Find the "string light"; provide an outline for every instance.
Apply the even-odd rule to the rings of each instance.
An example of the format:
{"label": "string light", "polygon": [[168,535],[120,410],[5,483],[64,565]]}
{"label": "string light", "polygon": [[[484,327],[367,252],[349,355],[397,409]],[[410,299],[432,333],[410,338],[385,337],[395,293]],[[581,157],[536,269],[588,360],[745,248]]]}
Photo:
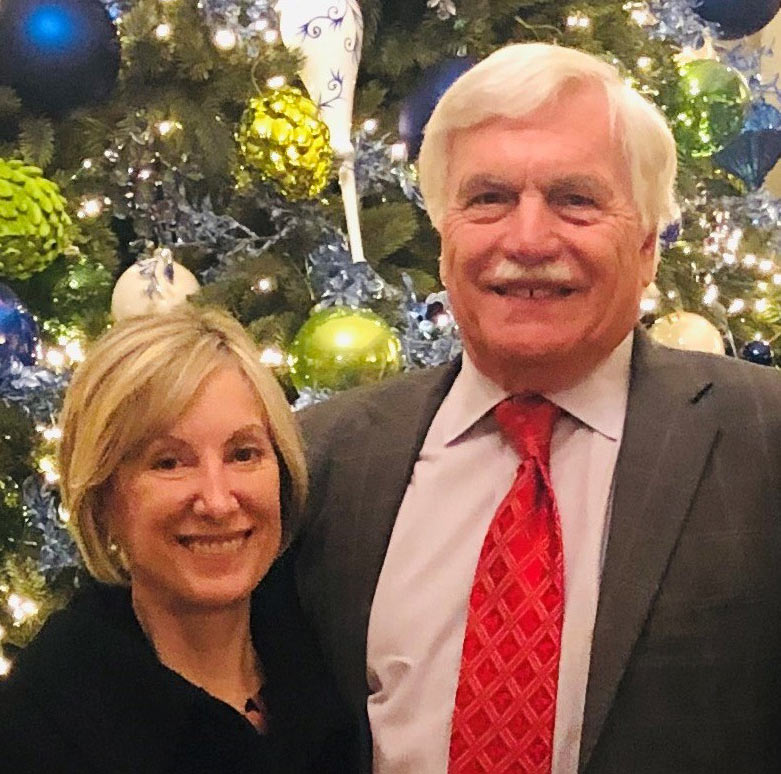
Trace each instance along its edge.
{"label": "string light", "polygon": [[767,274],[773,271],[775,267],[774,262],[769,259],[764,259],[759,262],[758,268],[760,272]]}
{"label": "string light", "polygon": [[255,283],[254,288],[255,291],[261,293],[266,293],[270,292],[275,289],[276,283],[273,278],[269,277],[262,277]]}
{"label": "string light", "polygon": [[59,476],[54,459],[48,456],[44,456],[40,460],[38,464],[39,469],[43,474],[46,481],[50,484],[54,484],[58,482],[60,477]]}
{"label": "string light", "polygon": [[270,45],[275,43],[278,39],[278,34],[276,30],[272,29],[266,29],[263,34],[263,38],[266,43]]}
{"label": "string light", "polygon": [[363,128],[366,133],[371,135],[375,133],[379,125],[377,119],[371,118],[366,120],[363,124]]}
{"label": "string light", "polygon": [[8,659],[1,655],[0,656],[0,677],[6,677],[10,672],[12,664]]}
{"label": "string light", "polygon": [[9,595],[7,600],[11,615],[14,621],[14,625],[19,626],[28,620],[28,619],[37,615],[39,611],[38,605],[33,601],[14,592]]}
{"label": "string light", "polygon": [[229,29],[223,28],[224,29],[219,29],[214,33],[213,40],[214,43],[217,48],[224,51],[230,51],[236,47],[238,40],[235,32]]}
{"label": "string light", "polygon": [[642,70],[646,70],[650,68],[653,64],[653,58],[646,56],[642,56],[638,58],[637,63],[638,68]]}
{"label": "string light", "polygon": [[702,299],[703,303],[709,306],[713,304],[718,299],[719,293],[718,287],[714,285],[710,285],[705,292]]}
{"label": "string light", "polygon": [[261,353],[259,359],[262,364],[268,367],[279,367],[283,365],[286,359],[284,354],[278,347],[272,346],[268,346]]}
{"label": "string light", "polygon": [[48,348],[45,353],[45,360],[52,368],[61,368],[65,363],[65,355],[63,351],[55,348]]}
{"label": "string light", "polygon": [[643,298],[640,302],[640,307],[641,311],[645,314],[653,312],[657,307],[657,300],[653,298]]}
{"label": "string light", "polygon": [[390,154],[392,161],[398,162],[407,160],[408,150],[406,144],[403,142],[393,143],[390,149]]}
{"label": "string light", "polygon": [[588,29],[591,24],[591,19],[581,12],[574,12],[567,17],[566,23],[569,28]]}
{"label": "string light", "polygon": [[170,24],[165,22],[158,24],[154,31],[155,36],[162,41],[166,40],[170,38],[172,33],[172,28]]}
{"label": "string light", "polygon": [[754,308],[757,313],[763,313],[768,310],[769,303],[767,298],[763,298],[761,299],[757,299],[754,304]]}
{"label": "string light", "polygon": [[774,273],[772,280],[775,285],[781,285],[781,273],[776,273],[775,275]]}
{"label": "string light", "polygon": [[756,255],[752,254],[746,254],[742,261],[743,265],[748,268],[754,267],[757,263],[757,259]]}
{"label": "string light", "polygon": [[157,123],[155,127],[156,130],[161,137],[165,137],[175,130],[182,128],[182,123],[168,119]]}
{"label": "string light", "polygon": [[92,159],[88,158],[87,158],[82,161],[81,165],[83,169],[89,170],[93,167],[93,163]]}
{"label": "string light", "polygon": [[728,314],[736,314],[742,312],[745,308],[745,301],[742,299],[734,299],[731,303],[727,310]]}
{"label": "string light", "polygon": [[77,217],[81,219],[98,217],[104,211],[104,199],[100,197],[95,196],[83,199],[77,212]]}

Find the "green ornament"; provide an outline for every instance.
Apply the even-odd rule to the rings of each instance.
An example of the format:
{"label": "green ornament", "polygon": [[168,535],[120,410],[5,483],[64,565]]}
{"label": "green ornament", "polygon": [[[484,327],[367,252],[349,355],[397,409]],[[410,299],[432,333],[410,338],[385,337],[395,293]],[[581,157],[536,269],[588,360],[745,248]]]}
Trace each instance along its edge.
{"label": "green ornament", "polygon": [[66,202],[55,183],[45,178],[39,168],[26,165],[22,161],[0,159],[0,275],[17,279],[25,279],[42,270],[69,246],[71,220],[66,211]]}
{"label": "green ornament", "polygon": [[315,311],[298,331],[290,348],[292,381],[296,388],[328,389],[337,391],[364,384],[376,382],[399,371],[402,364],[401,346],[397,336],[385,320],[370,310],[338,306]]}
{"label": "green ornament", "polygon": [[240,165],[238,177],[240,184],[247,184],[255,174],[262,180],[274,182],[284,196],[291,200],[312,198],[318,195],[327,184],[332,164],[329,127],[320,119],[318,107],[297,88],[289,87],[270,91],[251,100],[241,119],[236,135],[239,151]]}
{"label": "green ornament", "polygon": [[703,59],[689,62],[681,67],[678,88],[677,114],[673,115],[673,128],[679,147],[692,157],[707,157],[725,147],[741,130],[750,105],[750,90],[743,76],[738,71],[715,60]]}

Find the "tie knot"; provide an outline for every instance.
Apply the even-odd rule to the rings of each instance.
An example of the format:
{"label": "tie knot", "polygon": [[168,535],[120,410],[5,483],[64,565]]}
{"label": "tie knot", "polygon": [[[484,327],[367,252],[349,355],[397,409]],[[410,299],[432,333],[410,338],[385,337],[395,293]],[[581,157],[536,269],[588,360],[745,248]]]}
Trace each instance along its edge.
{"label": "tie knot", "polygon": [[513,396],[506,399],[496,406],[495,415],[503,433],[522,457],[534,457],[542,467],[548,468],[549,463],[551,438],[554,424],[561,411],[559,407],[540,396]]}

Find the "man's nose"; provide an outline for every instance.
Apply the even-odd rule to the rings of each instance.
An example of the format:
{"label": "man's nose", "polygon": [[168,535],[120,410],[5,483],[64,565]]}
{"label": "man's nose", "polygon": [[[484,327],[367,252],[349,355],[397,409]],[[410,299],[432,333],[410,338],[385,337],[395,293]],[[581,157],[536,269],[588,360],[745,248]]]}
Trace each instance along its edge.
{"label": "man's nose", "polygon": [[524,192],[519,198],[515,207],[505,220],[506,230],[503,236],[502,245],[507,256],[519,261],[527,261],[534,262],[547,260],[555,257],[558,245],[558,240],[555,230],[555,215],[542,195],[536,192]]}
{"label": "man's nose", "polygon": [[238,507],[238,500],[234,491],[230,472],[222,462],[205,462],[199,474],[197,495],[194,504],[194,511],[197,515],[201,515],[213,518],[222,518],[235,512]]}

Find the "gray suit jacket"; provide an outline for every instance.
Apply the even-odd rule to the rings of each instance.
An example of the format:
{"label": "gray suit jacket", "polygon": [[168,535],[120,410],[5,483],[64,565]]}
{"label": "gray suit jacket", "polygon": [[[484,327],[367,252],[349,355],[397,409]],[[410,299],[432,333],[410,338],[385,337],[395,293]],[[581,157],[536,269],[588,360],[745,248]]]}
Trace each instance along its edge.
{"label": "gray suit jacket", "polygon": [[[716,356],[674,351],[655,345],[640,331],[635,338],[627,419],[617,465],[614,501],[594,635],[578,771],[590,774],[781,773],[781,375],[776,371]],[[302,414],[311,468],[311,498],[306,522],[297,546],[296,577],[303,606],[316,627],[327,658],[362,729],[364,771],[371,772],[371,745],[366,708],[366,642],[370,608],[394,521],[428,427],[459,369],[458,363],[343,394]]]}

